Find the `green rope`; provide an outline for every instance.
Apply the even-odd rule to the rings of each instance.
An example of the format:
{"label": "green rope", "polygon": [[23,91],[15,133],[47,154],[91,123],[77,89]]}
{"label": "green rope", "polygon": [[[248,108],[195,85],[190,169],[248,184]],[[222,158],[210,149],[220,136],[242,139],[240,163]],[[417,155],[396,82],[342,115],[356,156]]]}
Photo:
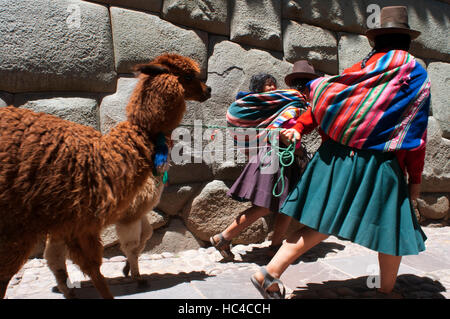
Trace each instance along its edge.
{"label": "green rope", "polygon": [[[280,175],[277,180],[273,188],[272,193],[273,197],[280,197],[284,193],[285,185],[284,172],[285,168],[291,166],[295,160],[296,140],[294,140],[290,145],[286,147],[282,147],[274,143],[271,144],[271,148],[263,157],[261,161],[260,168],[263,169],[269,166],[268,165],[264,166],[266,156],[272,156],[272,151],[276,151],[275,152],[278,157],[281,168],[280,171]],[[277,194],[277,187],[281,181],[281,191]]]}
{"label": "green rope", "polygon": [[[280,171],[280,175],[277,180],[273,188],[272,193],[273,197],[280,197],[284,193],[285,185],[284,176],[284,172],[285,168],[293,164],[295,160],[296,140],[294,140],[290,145],[286,147],[282,147],[277,144],[279,143],[271,143],[271,148],[263,157],[261,161],[260,168],[264,169],[271,164],[264,166],[264,159],[268,156],[272,156],[272,152],[274,151],[278,157],[281,168]],[[231,129],[234,127],[211,125],[202,125],[182,124],[178,126],[187,127],[199,127],[211,129]],[[266,128],[244,128],[246,129],[261,130],[276,131],[280,131],[283,129],[281,128],[270,129]],[[280,193],[276,193],[277,186],[281,181],[281,189]]]}

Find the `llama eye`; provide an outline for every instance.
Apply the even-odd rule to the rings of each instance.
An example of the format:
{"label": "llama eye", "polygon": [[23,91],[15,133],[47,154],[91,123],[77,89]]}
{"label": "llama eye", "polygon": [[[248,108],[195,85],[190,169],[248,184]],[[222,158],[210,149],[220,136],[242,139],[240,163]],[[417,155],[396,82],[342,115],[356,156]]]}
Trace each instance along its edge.
{"label": "llama eye", "polygon": [[185,80],[190,81],[194,80],[194,75],[185,75],[184,78]]}

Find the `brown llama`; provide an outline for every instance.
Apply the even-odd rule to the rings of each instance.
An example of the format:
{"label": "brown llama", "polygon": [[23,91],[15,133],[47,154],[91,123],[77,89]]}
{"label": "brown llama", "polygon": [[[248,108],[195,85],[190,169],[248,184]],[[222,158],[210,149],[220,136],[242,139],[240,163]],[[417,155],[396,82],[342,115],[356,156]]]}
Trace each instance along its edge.
{"label": "brown llama", "polygon": [[92,128],[64,120],[51,115],[13,107],[0,108],[0,297],[4,298],[10,278],[21,268],[39,237],[48,234],[56,242],[65,243],[70,257],[91,280],[103,298],[113,298],[105,279],[100,271],[103,249],[99,234],[104,226],[126,219],[125,213],[152,173],[156,137],[162,132],[167,138],[181,121],[186,109],[185,100],[206,101],[210,96],[210,88],[198,79],[200,71],[198,64],[189,58],[174,54],[164,54],[151,62],[137,67],[140,79],[126,108],[127,121],[121,122],[107,134],[103,135]]}
{"label": "brown llama", "polygon": [[[164,187],[161,176],[155,176],[151,175],[147,180],[143,188],[138,194],[132,203],[123,214],[124,217],[115,224],[116,231],[119,239],[121,249],[127,258],[126,264],[123,269],[123,273],[127,277],[131,270],[131,277],[141,286],[147,285],[147,281],[141,278],[138,261],[139,257],[144,249],[147,242],[153,234],[153,228],[146,217],[146,213],[158,205]],[[58,290],[63,293],[66,298],[70,299],[75,298],[74,288],[68,287],[68,281],[69,277],[66,266],[67,248],[63,240],[58,240],[48,234],[44,254],[44,256],[50,269],[56,278]]]}

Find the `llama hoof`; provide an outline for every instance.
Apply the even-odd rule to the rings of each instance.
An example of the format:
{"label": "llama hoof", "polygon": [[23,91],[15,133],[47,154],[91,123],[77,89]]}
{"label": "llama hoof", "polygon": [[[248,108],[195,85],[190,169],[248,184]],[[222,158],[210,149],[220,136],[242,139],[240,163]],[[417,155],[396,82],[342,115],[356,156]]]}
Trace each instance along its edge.
{"label": "llama hoof", "polygon": [[128,261],[127,260],[126,264],[123,269],[123,273],[125,277],[128,277],[129,275],[130,269],[130,265]]}

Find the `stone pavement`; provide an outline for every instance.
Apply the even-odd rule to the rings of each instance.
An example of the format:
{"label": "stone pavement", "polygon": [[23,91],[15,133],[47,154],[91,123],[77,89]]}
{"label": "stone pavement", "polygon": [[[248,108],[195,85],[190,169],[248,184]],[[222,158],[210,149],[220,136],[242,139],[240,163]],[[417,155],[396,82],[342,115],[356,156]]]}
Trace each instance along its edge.
{"label": "stone pavement", "polygon": [[[270,260],[265,256],[269,242],[260,244],[244,245],[236,245],[232,250],[235,255],[234,262],[224,262],[218,252],[212,247],[186,251],[174,254],[164,253],[157,255],[143,254],[140,259],[141,273],[149,284],[143,288],[129,278],[124,278],[122,271],[125,259],[122,255],[104,259],[102,270],[115,297],[127,299],[258,299],[262,298],[248,279],[260,266],[264,266]],[[372,276],[378,273],[377,253],[349,242],[331,237],[305,254],[289,267],[281,278],[287,288],[290,299],[305,298],[339,298],[366,299],[375,298],[374,289],[369,289],[367,284],[377,281]],[[450,227],[439,228],[423,227],[428,238],[426,251],[417,256],[407,256],[403,258],[395,291],[402,293],[405,298],[450,299]],[[61,299],[65,297],[57,291],[55,279],[43,259],[32,259],[27,262],[23,268],[11,281],[6,296],[11,299]],[[68,270],[77,298],[99,298],[98,294],[88,278],[83,276],[78,267],[68,261]]]}

